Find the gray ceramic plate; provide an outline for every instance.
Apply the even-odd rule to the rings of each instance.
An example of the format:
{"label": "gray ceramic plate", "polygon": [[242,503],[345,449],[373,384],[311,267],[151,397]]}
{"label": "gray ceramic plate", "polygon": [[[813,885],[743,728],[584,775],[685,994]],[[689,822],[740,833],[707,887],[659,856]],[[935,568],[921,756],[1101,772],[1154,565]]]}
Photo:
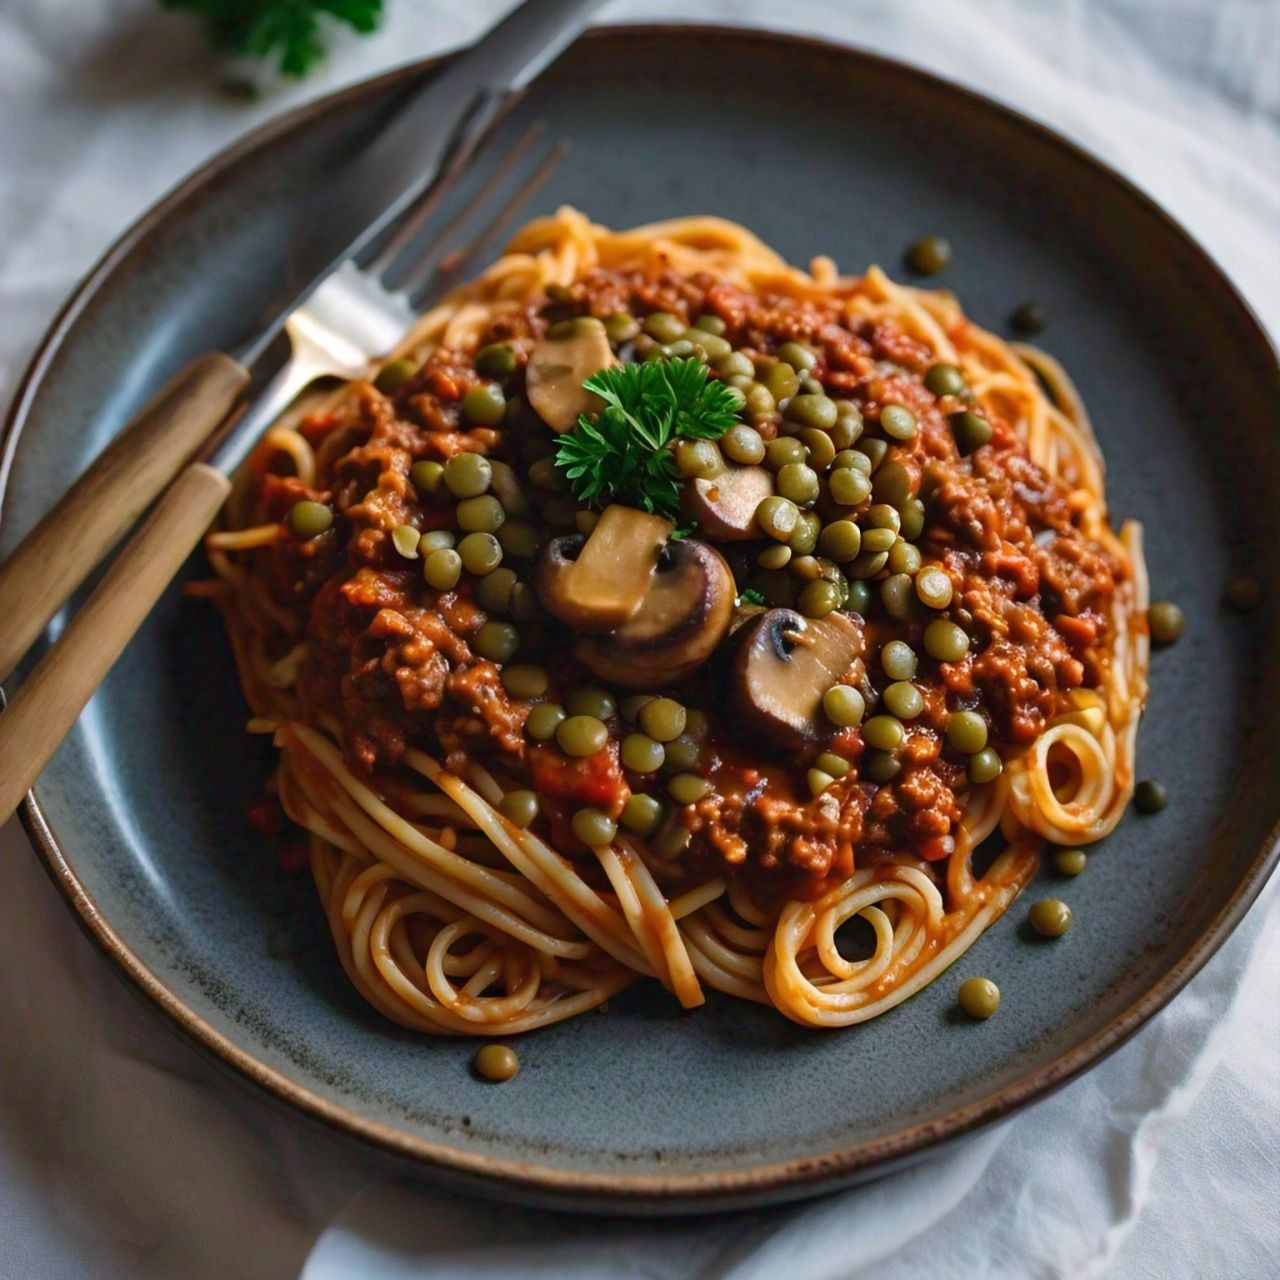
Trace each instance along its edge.
{"label": "gray ceramic plate", "polygon": [[[1052,946],[1029,942],[1013,914],[988,933],[951,975],[873,1024],[821,1035],[727,998],[681,1015],[661,993],[633,991],[611,1009],[524,1039],[520,1077],[502,1089],[477,1084],[467,1069],[471,1046],[405,1034],[366,1009],[339,971],[309,884],[280,874],[241,816],[269,764],[241,733],[244,712],[219,626],[205,606],[168,594],[41,779],[26,817],[39,849],[81,921],[119,967],[194,1039],[273,1093],[456,1184],[573,1207],[705,1208],[807,1195],[886,1168],[1010,1112],[1092,1064],[1171,998],[1243,914],[1276,858],[1280,645],[1276,593],[1249,619],[1221,611],[1220,586],[1241,567],[1274,584],[1280,509],[1274,355],[1254,320],[1206,256],[1141,194],[1060,139],[988,102],[912,70],[843,48],[725,31],[637,28],[596,33],[559,63],[521,111],[545,114],[576,146],[531,213],[569,200],[615,226],[696,211],[742,220],[797,262],[826,251],[851,270],[874,260],[896,269],[903,244],[922,233],[945,232],[956,251],[946,278],[978,320],[999,329],[1013,304],[1034,296],[1053,314],[1044,341],[1078,377],[1103,439],[1114,512],[1145,522],[1155,594],[1181,600],[1191,618],[1184,642],[1156,657],[1140,772],[1167,781],[1173,802],[1159,817],[1126,819],[1077,881],[1054,886],[1077,914],[1072,933]],[[274,275],[308,191],[412,70],[330,97],[257,133],[196,174],[130,231],[83,285],[44,343],[9,422],[5,546],[12,544],[150,390],[191,355],[238,340]],[[955,986],[965,973],[993,975],[1006,995],[998,1017],[980,1026],[953,1019]]]}

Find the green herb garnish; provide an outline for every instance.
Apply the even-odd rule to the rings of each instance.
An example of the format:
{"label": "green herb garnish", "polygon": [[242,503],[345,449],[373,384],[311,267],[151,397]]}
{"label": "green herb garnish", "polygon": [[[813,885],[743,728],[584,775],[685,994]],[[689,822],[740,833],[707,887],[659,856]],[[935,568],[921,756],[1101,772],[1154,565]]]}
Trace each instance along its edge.
{"label": "green herb garnish", "polygon": [[165,7],[186,10],[203,17],[213,47],[238,55],[264,58],[279,50],[279,70],[288,77],[301,78],[324,56],[323,24],[326,19],[344,23],[363,35],[375,30],[382,15],[382,0],[160,0]]}
{"label": "green herb garnish", "polygon": [[765,598],[761,592],[753,588],[746,588],[739,593],[739,601],[744,604],[758,605],[762,606],[766,604]]}
{"label": "green herb garnish", "polygon": [[677,439],[717,440],[738,421],[741,399],[734,388],[708,378],[706,366],[694,358],[679,359],[615,366],[591,376],[582,386],[605,400],[605,407],[594,420],[582,414],[574,431],[562,436],[555,457],[578,500],[599,503],[618,502],[675,520],[679,513],[682,478],[669,446]]}

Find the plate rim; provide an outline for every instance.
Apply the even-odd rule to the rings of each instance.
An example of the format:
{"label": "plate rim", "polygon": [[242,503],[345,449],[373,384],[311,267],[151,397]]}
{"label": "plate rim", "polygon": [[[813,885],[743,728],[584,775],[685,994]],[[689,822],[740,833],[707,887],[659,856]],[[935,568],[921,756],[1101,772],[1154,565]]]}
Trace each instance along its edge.
{"label": "plate rim", "polygon": [[[1106,1025],[1055,1059],[975,1101],[868,1143],[737,1169],[675,1174],[603,1173],[558,1167],[472,1151],[414,1135],[323,1096],[241,1047],[190,1008],[124,941],[80,882],[32,789],[21,804],[20,817],[41,862],[92,943],[182,1037],[268,1094],[335,1132],[372,1146],[460,1188],[555,1207],[663,1212],[717,1210],[813,1195],[926,1155],[1038,1101],[1103,1060],[1167,1004],[1215,953],[1248,911],[1280,859],[1280,819],[1271,827],[1227,901],[1163,975]],[[99,289],[186,198],[265,145],[348,103],[432,70],[451,54],[408,62],[287,109],[240,136],[181,178],[120,234],[77,284],[46,329],[16,385],[0,435],[0,519],[18,444],[51,363]],[[1145,191],[1084,147],[1006,103],[948,78],[860,46],[814,36],[719,24],[658,22],[596,26],[581,37],[588,42],[634,35],[660,39],[698,37],[787,46],[794,52],[845,59],[962,99],[1087,167],[1172,233],[1203,266],[1219,298],[1261,350],[1278,360],[1271,336],[1211,253]]]}

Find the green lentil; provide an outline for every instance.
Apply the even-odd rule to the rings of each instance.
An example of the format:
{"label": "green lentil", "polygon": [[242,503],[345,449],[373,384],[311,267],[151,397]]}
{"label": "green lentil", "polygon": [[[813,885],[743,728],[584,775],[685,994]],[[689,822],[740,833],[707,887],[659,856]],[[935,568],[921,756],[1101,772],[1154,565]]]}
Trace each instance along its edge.
{"label": "green lentil", "polygon": [[398,554],[407,559],[416,559],[418,555],[418,547],[421,535],[419,531],[414,526],[406,524],[396,527],[392,532],[392,541]]}
{"label": "green lentil", "polygon": [[846,590],[845,609],[865,616],[872,599],[872,587],[867,581],[851,581],[846,584]]}
{"label": "green lentil", "polygon": [[672,777],[668,783],[668,793],[678,803],[684,805],[696,803],[700,799],[711,789],[711,783],[706,779],[690,773],[680,773]]}
{"label": "green lentil", "polygon": [[848,572],[854,579],[864,579],[873,577],[882,570],[887,562],[888,556],[887,551],[876,552],[865,548],[849,565]]}
{"label": "green lentil", "polygon": [[920,570],[922,563],[922,557],[918,548],[900,535],[889,551],[887,566],[891,573],[915,576]]}
{"label": "green lentil", "polygon": [[771,544],[762,550],[756,557],[756,563],[763,568],[770,570],[776,570],[785,567],[791,559],[793,554],[789,545],[783,544]]}
{"label": "green lentil", "polygon": [[529,521],[521,519],[506,520],[496,534],[503,552],[518,559],[528,559],[534,557],[540,549],[541,539],[536,527]]}
{"label": "green lentil", "polygon": [[822,522],[815,512],[801,511],[796,526],[788,542],[789,547],[795,555],[808,555],[815,550],[822,527]]}
{"label": "green lentil", "polygon": [[940,662],[956,662],[962,660],[970,649],[970,638],[960,626],[946,619],[935,619],[926,626],[924,634],[924,647],[929,656]]}
{"label": "green lentil", "polygon": [[901,516],[901,525],[900,532],[903,537],[913,541],[920,537],[924,527],[925,519],[925,511],[923,502],[918,498],[912,497],[905,500],[897,505]]}
{"label": "green lentil", "polygon": [[503,343],[493,343],[482,348],[476,355],[475,366],[478,372],[488,378],[500,378],[508,376],[515,371],[517,364],[516,354],[509,344]]}
{"label": "green lentil", "polygon": [[509,623],[489,619],[482,625],[473,640],[472,647],[478,655],[496,663],[503,663],[510,659],[519,647],[520,639],[519,633],[515,627]]}
{"label": "green lentil", "polygon": [[888,404],[882,407],[880,414],[880,425],[885,434],[895,440],[904,441],[913,439],[917,435],[918,426],[914,414],[904,406],[896,404]]}
{"label": "green lentil", "polygon": [[786,465],[803,463],[807,455],[807,451],[802,441],[794,437],[778,437],[768,443],[765,450],[766,466],[775,471],[779,471]]}
{"label": "green lentil", "polygon": [[1152,604],[1148,611],[1148,617],[1151,639],[1157,646],[1168,646],[1174,644],[1183,634],[1185,627],[1185,615],[1177,605],[1169,601],[1159,601]]}
{"label": "green lentil", "polygon": [[762,500],[756,509],[755,518],[761,530],[769,536],[780,542],[787,542],[794,531],[799,518],[799,510],[795,503],[782,496],[774,495]]}
{"label": "green lentil", "polygon": [[599,809],[589,807],[577,810],[571,821],[571,828],[576,838],[588,847],[600,847],[610,844],[617,835],[617,824]]}
{"label": "green lentil", "polygon": [[882,669],[893,681],[910,680],[917,674],[918,662],[916,654],[906,642],[901,640],[893,640],[885,644],[881,649],[880,658]]}
{"label": "green lentil", "polygon": [[640,327],[637,321],[627,312],[617,312],[604,318],[603,323],[607,337],[613,344],[621,344],[632,340],[640,333]]}
{"label": "green lentil", "polygon": [[565,754],[577,757],[586,757],[603,749],[608,741],[608,730],[604,723],[594,716],[576,715],[562,720],[556,730],[557,744]]}
{"label": "green lentil", "polygon": [[684,733],[687,722],[687,713],[683,705],[673,699],[665,697],[656,697],[651,699],[640,708],[637,717],[640,728],[656,741],[666,743],[674,740]]}
{"label": "green lentil", "polygon": [[288,522],[294,534],[303,539],[311,539],[326,531],[333,523],[334,516],[332,510],[324,504],[310,500],[302,500],[293,504],[288,515]]}
{"label": "green lentil", "polygon": [[928,566],[920,570],[915,579],[916,593],[923,604],[932,609],[944,609],[950,604],[953,596],[953,587],[949,576],[938,566]]}
{"label": "green lentil", "polygon": [[739,424],[730,428],[720,440],[720,448],[723,454],[734,462],[745,465],[759,464],[766,455],[766,447],[762,437],[754,428],[744,424]]}
{"label": "green lentil", "polygon": [[1081,849],[1059,849],[1052,855],[1052,863],[1055,870],[1061,875],[1071,877],[1077,876],[1085,870],[1087,863],[1087,854]]}
{"label": "green lentil", "polygon": [[428,585],[440,591],[450,590],[457,585],[461,575],[463,563],[458,551],[448,548],[439,548],[430,552],[423,561],[423,576]]}
{"label": "green lentil", "polygon": [[642,733],[631,733],[624,738],[620,750],[622,763],[627,768],[639,773],[651,773],[661,768],[665,760],[665,750],[662,744]]}
{"label": "green lentil", "polygon": [[862,693],[851,685],[841,684],[830,687],[823,695],[822,702],[824,713],[833,724],[843,728],[861,723],[865,714],[866,706]]}
{"label": "green lentil", "polygon": [[656,798],[642,793],[633,793],[626,803],[620,816],[620,823],[630,831],[641,836],[648,836],[654,831],[664,816],[663,806]]}
{"label": "green lentil", "polygon": [[1042,936],[1054,938],[1062,936],[1070,929],[1072,922],[1072,914],[1068,905],[1059,899],[1046,898],[1032,904],[1028,913],[1028,920],[1035,932]]}
{"label": "green lentil", "polygon": [[455,547],[456,541],[455,535],[452,531],[444,529],[437,529],[423,532],[420,537],[418,547],[419,553],[424,556],[437,549],[451,549]]}
{"label": "green lentil", "polygon": [[539,801],[536,793],[530,790],[516,790],[507,793],[499,804],[499,811],[514,825],[520,828],[527,828],[537,817],[539,810]]}
{"label": "green lentil", "polygon": [[896,573],[885,579],[880,585],[882,603],[889,616],[901,622],[910,618],[914,612],[915,602],[912,579],[905,573]]}
{"label": "green lentil", "polygon": [[499,568],[481,579],[476,588],[476,601],[486,612],[493,613],[507,612],[511,604],[513,592],[518,583],[517,575],[511,569]]}
{"label": "green lentil", "polygon": [[859,441],[856,451],[866,456],[868,460],[867,469],[868,474],[873,474],[883,463],[888,451],[888,442],[879,438],[866,438]]}
{"label": "green lentil", "polygon": [[1020,334],[1029,335],[1039,332],[1046,325],[1048,318],[1044,307],[1033,301],[1021,303],[1011,314],[1009,320],[1011,327]]}
{"label": "green lentil", "polygon": [[958,991],[958,1002],[961,1008],[969,1017],[984,1021],[997,1011],[1000,1001],[1000,991],[995,983],[984,977],[972,977],[963,982]]}
{"label": "green lentil", "polygon": [[950,264],[952,253],[950,244],[945,238],[937,236],[926,236],[912,243],[905,252],[904,259],[907,266],[912,272],[922,275],[932,275],[942,271]]}
{"label": "green lentil", "polygon": [[820,579],[809,583],[802,589],[797,598],[797,608],[805,617],[817,619],[826,616],[840,606],[842,593],[836,585],[828,581]]}
{"label": "green lentil", "polygon": [[417,362],[407,357],[401,357],[390,361],[381,368],[374,379],[374,385],[381,393],[388,394],[394,391],[416,373],[418,368]]}
{"label": "green lentil", "polygon": [[497,531],[505,521],[506,514],[500,502],[489,493],[461,500],[456,509],[456,517],[459,527],[465,532],[481,532],[492,533]]}
{"label": "green lentil", "polygon": [[924,711],[924,700],[918,688],[908,681],[895,681],[885,688],[882,699],[886,711],[898,719],[904,721],[914,719]]}
{"label": "green lentil", "polygon": [[811,767],[807,772],[806,778],[811,796],[816,797],[822,794],[834,783],[835,779],[832,775],[816,767]]}
{"label": "green lentil", "polygon": [[838,520],[824,526],[818,538],[818,547],[824,556],[839,562],[852,561],[860,552],[863,540],[863,535],[858,525],[851,520]]}
{"label": "green lentil", "polygon": [[892,753],[877,750],[867,750],[862,758],[861,769],[862,774],[871,781],[882,784],[892,780],[901,769],[901,763]]}
{"label": "green lentil", "polygon": [[825,431],[816,427],[806,427],[800,431],[798,438],[803,442],[807,452],[807,462],[811,467],[820,472],[826,469],[834,459],[836,449],[830,435]]}
{"label": "green lentil", "polygon": [[859,505],[870,496],[872,486],[868,476],[852,465],[831,471],[828,480],[828,491],[833,501],[841,506],[851,507]]}
{"label": "green lentil", "polygon": [[482,1079],[496,1083],[506,1082],[515,1077],[520,1067],[519,1057],[509,1046],[493,1043],[482,1046],[476,1053],[473,1059],[474,1070]]}
{"label": "green lentil", "polygon": [[443,475],[444,469],[442,464],[433,460],[422,460],[414,463],[410,469],[410,478],[417,491],[424,494],[433,494],[437,491]]}
{"label": "green lentil", "polygon": [[926,388],[936,396],[958,396],[968,389],[962,372],[957,366],[947,363],[939,363],[932,366],[925,375],[924,382]]}
{"label": "green lentil", "polygon": [[912,474],[903,463],[895,461],[891,461],[883,464],[876,473],[873,483],[873,493],[877,503],[886,503],[898,509],[911,497]]}
{"label": "green lentil", "polygon": [[1154,780],[1143,780],[1138,782],[1135,788],[1133,799],[1135,808],[1141,813],[1149,815],[1161,811],[1167,804],[1167,791],[1163,784]]}
{"label": "green lentil", "polygon": [[546,693],[549,686],[549,675],[541,666],[521,663],[504,666],[501,672],[501,679],[505,690],[513,697],[526,700],[540,697]]}
{"label": "green lentil", "polygon": [[674,343],[683,336],[686,326],[678,317],[669,312],[657,311],[646,317],[643,323],[643,331],[661,343],[668,344]]}
{"label": "green lentil", "polygon": [[954,711],[949,717],[946,726],[946,737],[948,745],[953,749],[965,755],[975,755],[986,747],[988,739],[988,727],[984,718],[977,712],[969,710]]}
{"label": "green lentil", "polygon": [[969,760],[968,773],[970,780],[976,784],[984,784],[994,781],[1003,772],[1003,762],[993,748],[986,747],[972,755]]}
{"label": "green lentil", "polygon": [[596,686],[584,686],[572,691],[564,700],[564,706],[570,716],[591,716],[604,721],[615,715],[617,710],[615,703],[608,691]]}
{"label": "green lentil", "polygon": [[554,703],[539,703],[532,707],[526,720],[525,729],[530,736],[540,741],[548,741],[556,735],[559,726],[566,718],[566,714],[562,707]]}
{"label": "green lentil", "polygon": [[814,766],[834,778],[839,778],[847,775],[852,767],[851,763],[844,758],[831,752],[823,752],[815,759]]}
{"label": "green lentil", "polygon": [[492,466],[487,458],[477,453],[463,453],[452,457],[444,467],[443,478],[445,486],[454,497],[464,499],[482,495],[489,489],[492,477]]}
{"label": "green lentil", "polygon": [[881,714],[869,718],[863,724],[863,737],[868,746],[883,751],[892,751],[901,745],[904,737],[904,729],[900,720],[893,716]]}
{"label": "green lentil", "polygon": [[966,456],[989,442],[994,432],[990,424],[985,418],[969,410],[950,415],[950,422],[959,452]]}
{"label": "green lentil", "polygon": [[700,763],[701,751],[700,746],[687,735],[683,735],[665,745],[666,755],[666,766],[670,769],[678,771],[690,771],[696,769]]}
{"label": "green lentil", "polygon": [[463,567],[469,572],[478,576],[492,572],[502,561],[502,548],[498,541],[490,532],[470,532],[458,544],[457,554],[461,557]]}
{"label": "green lentil", "polygon": [[861,537],[861,544],[864,551],[871,553],[887,553],[894,544],[897,538],[896,532],[892,529],[873,527],[864,530]]}

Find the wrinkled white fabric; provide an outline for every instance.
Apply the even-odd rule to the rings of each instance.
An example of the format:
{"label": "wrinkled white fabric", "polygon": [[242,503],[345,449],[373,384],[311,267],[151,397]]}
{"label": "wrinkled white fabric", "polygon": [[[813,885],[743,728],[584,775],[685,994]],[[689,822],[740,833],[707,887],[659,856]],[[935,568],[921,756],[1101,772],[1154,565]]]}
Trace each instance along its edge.
{"label": "wrinkled white fabric", "polygon": [[[0,1276],[61,1277],[291,1277],[318,1279],[632,1277],[713,1280],[1112,1276],[1128,1279],[1280,1275],[1280,889],[1271,889],[1226,946],[1166,1011],[1102,1066],[994,1132],[893,1178],[812,1204],[723,1218],[658,1223],[610,1222],[531,1215],[415,1185],[383,1185],[384,1167],[240,1089],[171,1035],[111,975],[75,927],[13,823],[0,834],[0,947]],[[1280,7],[1272,0],[686,0],[682,4],[618,0],[602,20],[714,20],[825,34],[917,62],[1021,108],[1110,160],[1164,204],[1215,254],[1274,333],[1280,329]],[[329,64],[308,81],[246,108],[211,91],[216,72],[192,25],[144,0],[5,0],[0,13],[0,397],[7,398],[31,348],[66,292],[123,226],[205,156],[282,108],[400,61],[471,39],[508,0],[388,0],[388,26],[372,40],[341,39]]]}

